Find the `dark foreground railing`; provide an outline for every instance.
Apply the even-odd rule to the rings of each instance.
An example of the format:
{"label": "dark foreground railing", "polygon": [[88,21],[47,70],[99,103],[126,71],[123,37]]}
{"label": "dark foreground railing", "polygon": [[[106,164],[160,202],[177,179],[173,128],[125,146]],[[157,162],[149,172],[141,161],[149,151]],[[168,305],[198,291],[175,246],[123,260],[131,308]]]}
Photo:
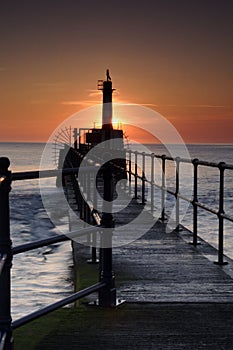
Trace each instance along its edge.
{"label": "dark foreground railing", "polygon": [[[224,208],[224,203],[225,189],[224,185],[225,181],[225,170],[233,170],[233,165],[222,162],[218,163],[203,161],[196,159],[171,158],[165,155],[156,155],[153,153],[148,153],[128,150],[127,153],[128,165],[127,170],[129,178],[129,190],[131,193],[132,179],[134,179],[134,197],[138,199],[139,183],[141,188],[141,198],[142,204],[145,204],[146,199],[145,192],[145,183],[149,184],[151,192],[151,213],[155,210],[154,193],[155,187],[161,190],[161,220],[165,222],[167,218],[166,211],[166,193],[171,194],[175,199],[176,212],[175,217],[175,225],[177,231],[180,227],[180,200],[183,200],[191,204],[193,208],[193,239],[192,244],[197,247],[198,241],[198,209],[201,209],[213,214],[218,218],[218,260],[216,263],[220,265],[227,264],[224,261],[224,219],[233,222],[233,217],[225,213]],[[201,202],[198,195],[198,170],[200,166],[219,169],[219,192],[218,209],[215,209]],[[180,167],[182,163],[190,164],[192,167],[192,173],[193,189],[191,198],[184,195],[180,192]],[[174,191],[166,185],[167,181],[166,164],[168,161],[173,162],[175,167],[174,182]],[[160,170],[161,174],[161,183],[155,183],[155,172]],[[147,164],[150,163],[150,180],[146,176],[146,160],[148,160]],[[155,159],[159,159],[161,163],[161,169],[155,169]],[[141,158],[139,163],[139,157]]]}
{"label": "dark foreground railing", "polygon": [[[69,232],[68,236],[60,235],[37,241],[12,248],[12,242],[10,238],[9,194],[11,189],[11,182],[17,180],[35,179],[40,177],[65,176],[73,176],[78,172],[79,168],[66,169],[59,171],[54,170],[41,172],[37,171],[13,174],[8,170],[10,163],[8,159],[9,158],[0,158],[0,350],[13,350],[13,337],[12,330],[55,310],[93,293],[98,292],[98,305],[106,307],[115,307],[117,304],[114,274],[112,270],[112,257],[111,238],[109,234],[107,238],[103,228],[112,228],[113,224],[112,217],[107,213],[103,213],[101,222],[97,215],[83,198],[79,198],[81,208],[86,212],[86,216],[85,221],[92,224],[94,226],[74,231]],[[108,240],[109,244],[107,248],[100,248],[100,267],[99,282],[73,294],[72,295],[28,315],[12,323],[11,312],[11,271],[13,255],[25,252],[33,249],[79,237],[85,235],[93,234],[94,238],[98,232],[103,240]],[[103,198],[107,200],[112,200],[112,180],[107,167],[107,175],[104,176],[104,189]],[[96,263],[96,247],[92,248],[92,261]],[[92,168],[88,167],[88,172]]]}

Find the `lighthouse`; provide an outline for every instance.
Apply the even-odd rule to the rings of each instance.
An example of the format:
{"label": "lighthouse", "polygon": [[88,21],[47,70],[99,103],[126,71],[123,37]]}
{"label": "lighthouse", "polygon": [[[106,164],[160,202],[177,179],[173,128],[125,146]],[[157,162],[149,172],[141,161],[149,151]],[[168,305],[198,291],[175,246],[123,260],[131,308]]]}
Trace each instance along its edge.
{"label": "lighthouse", "polygon": [[[64,167],[63,164],[73,164],[74,167],[79,167],[81,159],[84,159],[88,154],[90,150],[95,149],[94,153],[92,151],[92,158],[95,153],[94,157],[91,161],[101,160],[105,154],[111,155],[111,164],[114,168],[113,172],[116,181],[127,178],[126,165],[126,150],[124,146],[124,135],[123,130],[118,127],[114,128],[112,121],[113,114],[112,107],[112,97],[114,89],[112,87],[112,82],[108,68],[106,71],[106,80],[98,80],[98,90],[101,90],[103,95],[102,114],[102,124],[98,128],[94,121],[94,128],[88,127],[84,127],[78,128],[78,124],[74,129],[74,144],[69,149],[68,153],[66,152],[66,148],[60,150],[59,159],[60,168]],[[93,115],[93,120],[96,120],[96,115]]]}
{"label": "lighthouse", "polygon": [[113,149],[124,149],[124,141],[123,130],[118,128],[114,129],[112,121],[113,116],[112,99],[112,95],[115,90],[112,86],[112,80],[110,76],[109,69],[106,69],[106,76],[105,80],[98,80],[98,90],[102,91],[103,96],[102,111],[102,122],[100,127],[96,127],[96,125],[94,122],[94,128],[79,128],[79,141],[76,147],[81,153],[86,154],[90,149],[103,142],[111,139],[111,145]]}
{"label": "lighthouse", "polygon": [[111,78],[109,73],[109,69],[107,69],[106,72],[106,80],[98,80],[98,90],[102,90],[103,94],[103,98],[102,115],[102,129],[109,130],[113,129],[112,122],[112,94],[115,89],[112,88],[112,83]]}

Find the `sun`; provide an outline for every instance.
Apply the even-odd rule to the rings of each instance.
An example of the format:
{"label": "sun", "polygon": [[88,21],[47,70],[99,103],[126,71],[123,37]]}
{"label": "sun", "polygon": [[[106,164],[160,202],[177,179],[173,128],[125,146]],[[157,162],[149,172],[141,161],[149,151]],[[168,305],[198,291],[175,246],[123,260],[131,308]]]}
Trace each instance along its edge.
{"label": "sun", "polygon": [[113,117],[112,122],[113,128],[116,129],[121,129],[122,127],[122,122],[119,118]]}

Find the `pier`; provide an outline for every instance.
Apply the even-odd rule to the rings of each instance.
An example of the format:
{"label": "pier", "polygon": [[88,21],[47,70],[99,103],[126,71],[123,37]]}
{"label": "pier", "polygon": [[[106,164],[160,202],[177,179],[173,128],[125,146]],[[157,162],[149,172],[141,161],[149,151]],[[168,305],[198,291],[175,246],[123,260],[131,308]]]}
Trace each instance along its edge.
{"label": "pier", "polygon": [[[113,254],[113,265],[116,276],[117,294],[127,302],[118,309],[91,307],[87,303],[96,300],[96,295],[91,296],[74,309],[63,309],[63,313],[57,314],[60,319],[54,330],[51,326],[51,331],[41,340],[35,349],[64,349],[68,347],[74,349],[160,349],[231,349],[231,337],[233,329],[233,280],[232,261],[226,258],[229,264],[224,266],[213,265],[217,251],[202,240],[197,249],[189,244],[191,233],[185,230],[168,234],[165,231],[165,224],[157,223],[145,236],[128,246],[114,249]],[[77,244],[75,251],[81,277],[84,277],[83,273],[88,271],[92,277],[98,273],[98,265],[88,265],[87,260],[91,256],[88,248]],[[47,320],[36,321],[32,324],[31,332],[46,321],[50,325],[50,319],[47,315]],[[30,330],[26,330],[24,334],[28,334]]]}
{"label": "pier", "polygon": [[[213,264],[219,259],[219,252],[199,237],[198,244],[193,245],[193,232],[188,231],[180,223],[179,230],[175,227],[171,232],[166,230],[166,221],[161,217],[147,233],[134,242],[112,249],[112,264],[115,277],[113,297],[111,289],[108,291],[113,298],[101,307],[88,305],[91,301],[94,305],[98,297],[98,291],[105,286],[99,271],[99,266],[103,266],[103,261],[98,264],[88,264],[87,260],[91,257],[92,263],[97,258],[103,259],[98,248],[85,246],[74,241],[72,245],[78,281],[84,280],[81,284],[82,291],[76,291],[74,295],[52,305],[12,324],[16,340],[15,349],[25,349],[28,336],[33,337],[33,333],[47,322],[45,335],[31,349],[64,349],[69,348],[102,349],[134,349],[137,343],[137,349],[213,349],[213,343],[216,349],[230,349],[233,326],[233,275],[232,260],[223,255],[223,264]],[[89,204],[81,196],[78,201],[72,200],[80,193],[76,191],[72,179],[78,168],[68,168],[62,171],[67,180],[66,185],[69,193],[71,205],[86,221],[93,220],[93,214],[96,222],[92,229],[99,231],[97,213],[92,213]],[[126,211],[115,213],[114,218],[116,227],[129,219],[129,214],[133,216],[142,209],[142,197],[131,201]],[[7,172],[8,163],[4,158],[1,162],[2,168],[2,185],[8,178],[14,181],[38,177],[40,172],[12,173]],[[13,254],[18,254],[31,249],[69,239],[69,237],[62,235],[47,240],[27,244],[22,247],[13,247]],[[74,308],[55,311],[50,315],[38,318],[66,304],[81,298],[83,302]],[[3,294],[8,298],[7,288],[8,280],[1,274],[1,285],[5,287]],[[59,176],[59,171],[45,171],[40,176]],[[79,228],[79,235],[90,235],[90,228]],[[117,295],[117,301],[126,301],[119,307],[114,307],[114,299]],[[138,173],[138,194],[141,187],[141,177]],[[6,202],[8,192],[1,186]],[[6,212],[0,218],[6,222]],[[1,263],[3,271],[5,257]]]}
{"label": "pier", "polygon": [[[113,349],[130,349],[134,348],[143,349],[205,349],[231,349],[231,336],[233,328],[233,277],[232,260],[224,256],[224,264],[218,264],[219,252],[199,237],[196,246],[193,242],[193,234],[180,224],[178,229],[167,232],[165,223],[161,219],[142,237],[136,241],[122,247],[114,248],[113,253],[114,271],[117,277],[117,289],[118,295],[122,300],[126,300],[126,304],[121,308],[110,313],[105,311],[97,312],[90,309],[90,315],[83,313],[79,314],[81,321],[76,320],[82,329],[81,323],[84,322],[91,331],[86,333],[78,332],[75,327],[71,327],[74,333],[73,342],[79,344],[84,348]],[[74,248],[76,263],[80,269],[85,265],[90,253],[88,249],[77,244]],[[127,213],[114,215],[116,225],[128,220],[129,213],[134,217],[134,212],[140,210],[141,199],[132,203]],[[94,302],[96,297],[89,297],[86,302]],[[64,342],[73,336],[71,330]],[[51,342],[51,346],[57,345],[61,339],[57,342]],[[101,342],[100,332],[105,339]],[[87,303],[84,307],[88,309]]]}

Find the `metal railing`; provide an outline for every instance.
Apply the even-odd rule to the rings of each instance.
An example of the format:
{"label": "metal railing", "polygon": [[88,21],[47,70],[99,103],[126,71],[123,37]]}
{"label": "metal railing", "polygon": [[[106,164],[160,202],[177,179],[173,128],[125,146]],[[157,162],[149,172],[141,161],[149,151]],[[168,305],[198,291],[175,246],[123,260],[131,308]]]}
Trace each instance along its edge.
{"label": "metal railing", "polygon": [[[0,263],[0,350],[9,350],[13,349],[13,330],[31,321],[49,313],[61,307],[71,303],[93,293],[98,292],[98,306],[113,307],[117,305],[115,282],[114,274],[112,270],[112,249],[110,244],[108,248],[100,248],[100,267],[99,282],[75,293],[67,297],[17,320],[12,323],[11,312],[11,271],[13,255],[17,254],[48,245],[91,234],[96,237],[97,231],[103,240],[104,234],[103,229],[113,227],[113,222],[111,217],[106,213],[102,212],[102,219],[98,216],[80,194],[76,184],[76,189],[77,201],[82,211],[81,215],[85,215],[85,221],[94,226],[84,228],[77,231],[72,231],[67,235],[58,235],[45,239],[25,244],[12,248],[12,242],[10,236],[9,194],[11,190],[11,181],[51,177],[62,175],[65,179],[68,175],[74,180],[79,168],[71,168],[60,170],[35,171],[12,173],[8,170],[10,163],[8,158],[2,157],[0,161]],[[103,198],[108,198],[113,195],[108,191],[111,187],[111,178],[109,175],[104,177],[104,187]],[[91,262],[97,262],[96,247],[92,252]],[[91,167],[82,167],[82,171],[90,173]]]}
{"label": "metal railing", "polygon": [[[96,244],[96,234],[104,235],[101,228],[113,228],[114,224],[110,213],[103,211],[101,220],[96,210],[97,206],[95,192],[90,191],[89,184],[94,183],[91,170],[96,168],[87,164],[86,168],[82,166],[82,171],[86,172],[81,189],[76,177],[80,167],[68,161],[67,168],[62,170],[51,170],[11,173],[8,169],[10,163],[7,158],[0,158],[0,265],[0,348],[5,350],[12,349],[12,330],[26,323],[94,292],[98,292],[99,305],[109,307],[117,305],[116,292],[112,267],[112,247],[100,248],[100,269],[99,282],[87,288],[31,314],[12,323],[11,312],[10,274],[13,255],[21,253],[50,244],[61,242],[83,235],[92,235],[92,253],[91,262],[97,263]],[[147,201],[147,192],[146,185],[149,184],[151,197],[150,206],[152,214],[156,206],[154,195],[157,188],[161,194],[160,220],[164,222],[167,218],[166,195],[171,195],[175,200],[175,229],[180,230],[180,201],[182,200],[190,204],[193,209],[193,221],[192,244],[197,247],[198,241],[198,218],[199,210],[204,210],[218,217],[218,265],[224,265],[224,219],[233,222],[233,217],[224,212],[225,178],[225,170],[233,171],[233,165],[228,164],[207,162],[196,159],[173,158],[165,155],[159,155],[127,150],[127,170],[129,182],[128,191],[138,198],[141,193],[141,201],[144,206]],[[9,203],[9,195],[11,188],[11,182],[20,180],[60,176],[72,183],[81,219],[93,226],[76,231],[72,231],[67,235],[60,235],[12,248],[10,236]],[[213,208],[200,201],[198,190],[198,171],[200,167],[214,168],[218,170],[219,186],[218,208]],[[181,185],[180,168],[182,164],[190,164],[192,171],[192,198],[184,195],[180,189]],[[103,188],[103,199],[109,202],[113,201],[113,182],[110,162],[103,170],[102,184]],[[167,186],[167,162],[174,164],[174,188]],[[160,183],[155,182],[155,174],[157,170],[155,162],[157,158],[160,163]],[[150,168],[148,174],[147,159],[149,159]],[[93,193],[93,197],[89,199],[89,193]],[[82,161],[82,154],[77,155]],[[141,164],[139,165],[139,157],[141,157]],[[81,194],[86,192],[86,197]]]}
{"label": "metal railing", "polygon": [[[151,191],[151,212],[153,213],[155,204],[154,201],[154,189],[157,188],[161,191],[161,221],[166,221],[167,217],[166,212],[166,193],[168,193],[175,198],[175,222],[176,230],[179,230],[180,224],[180,200],[184,200],[193,206],[193,228],[192,233],[193,237],[192,244],[197,247],[198,241],[198,209],[201,209],[213,214],[218,218],[218,259],[217,264],[222,265],[227,264],[224,261],[224,219],[233,222],[233,217],[225,213],[224,209],[225,179],[225,170],[233,170],[233,165],[222,162],[218,163],[204,161],[197,159],[187,159],[178,157],[174,158],[164,155],[157,155],[153,153],[149,153],[127,150],[127,169],[129,180],[129,191],[132,192],[132,179],[134,179],[134,197],[138,199],[139,183],[140,180],[141,193],[141,197],[142,204],[145,204],[146,199],[145,194],[145,184],[148,183]],[[198,194],[198,170],[200,166],[219,169],[219,192],[218,209],[211,207],[200,201]],[[192,198],[189,198],[180,192],[180,166],[183,162],[192,166],[192,175],[193,181]],[[174,190],[166,186],[167,175],[166,172],[166,164],[167,160],[173,162],[175,167],[175,183]],[[160,172],[161,176],[161,184],[155,183],[155,159],[160,160],[161,164]],[[146,158],[150,159],[150,180],[146,176]],[[138,157],[141,156],[140,171]]]}

